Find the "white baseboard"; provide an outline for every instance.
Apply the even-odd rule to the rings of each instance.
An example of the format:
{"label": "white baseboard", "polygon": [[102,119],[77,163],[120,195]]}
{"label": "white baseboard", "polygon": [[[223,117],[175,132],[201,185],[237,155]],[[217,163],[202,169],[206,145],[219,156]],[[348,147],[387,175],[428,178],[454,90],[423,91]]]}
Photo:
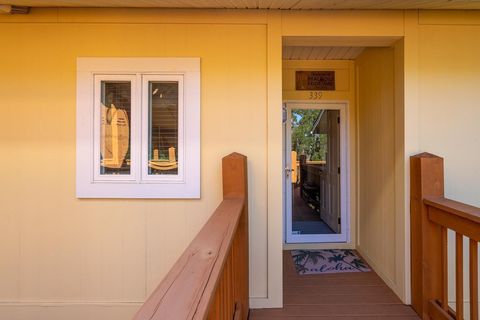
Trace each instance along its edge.
{"label": "white baseboard", "polygon": [[[33,300],[31,301],[0,301],[0,319],[17,320],[114,320],[130,320],[143,303],[139,301],[125,302],[91,301],[41,301]],[[251,309],[276,308],[281,308],[282,305],[270,298],[264,297],[254,297],[249,299]]]}
{"label": "white baseboard", "polygon": [[281,308],[283,307],[281,303],[278,303],[269,298],[261,297],[263,298],[251,298],[249,299],[250,305],[250,309],[255,309],[274,308]]}
{"label": "white baseboard", "polygon": [[17,320],[112,320],[130,320],[143,303],[140,302],[87,302],[77,301],[73,302],[59,301],[0,301],[0,319]]}

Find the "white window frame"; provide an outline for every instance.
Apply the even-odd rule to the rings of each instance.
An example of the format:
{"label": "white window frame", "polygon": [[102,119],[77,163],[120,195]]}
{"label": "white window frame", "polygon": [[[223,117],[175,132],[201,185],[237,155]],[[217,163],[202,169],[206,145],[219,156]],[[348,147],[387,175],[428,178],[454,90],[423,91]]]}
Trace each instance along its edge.
{"label": "white window frame", "polygon": [[[200,198],[200,58],[77,58],[77,129],[76,162],[76,198]],[[130,140],[131,167],[129,175],[100,175],[100,166],[100,82],[109,80],[121,80],[130,81],[132,90]],[[148,126],[149,122],[148,111],[148,88],[144,86],[150,81],[179,81],[179,126],[178,175],[148,175]]]}

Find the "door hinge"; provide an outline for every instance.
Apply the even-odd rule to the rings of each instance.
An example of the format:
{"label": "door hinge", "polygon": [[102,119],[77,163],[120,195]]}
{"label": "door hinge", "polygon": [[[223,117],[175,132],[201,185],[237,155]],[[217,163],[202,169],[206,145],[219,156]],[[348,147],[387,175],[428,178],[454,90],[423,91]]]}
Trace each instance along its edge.
{"label": "door hinge", "polygon": [[340,124],[340,117],[337,117],[337,123]]}
{"label": "door hinge", "polygon": [[341,172],[340,167],[338,167],[338,174],[342,173]]}
{"label": "door hinge", "polygon": [[338,221],[339,226],[341,223],[341,218],[339,216]]}

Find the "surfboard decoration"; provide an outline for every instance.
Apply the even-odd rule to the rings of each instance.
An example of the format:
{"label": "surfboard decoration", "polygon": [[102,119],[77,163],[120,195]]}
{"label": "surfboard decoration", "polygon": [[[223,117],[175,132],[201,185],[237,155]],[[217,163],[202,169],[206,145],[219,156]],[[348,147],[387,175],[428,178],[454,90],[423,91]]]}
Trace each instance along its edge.
{"label": "surfboard decoration", "polygon": [[178,168],[178,163],[176,160],[175,151],[175,147],[171,147],[168,149],[169,153],[169,159],[167,160],[163,160],[159,159],[159,153],[158,149],[154,149],[153,155],[153,159],[149,161],[149,167],[156,170],[166,171]]}
{"label": "surfboard decoration", "polygon": [[103,167],[116,169],[121,168],[127,154],[129,147],[129,138],[130,130],[129,126],[128,115],[126,111],[122,109],[117,109],[113,103],[109,108],[102,104],[101,107],[101,133],[100,150],[102,159],[101,164]]}

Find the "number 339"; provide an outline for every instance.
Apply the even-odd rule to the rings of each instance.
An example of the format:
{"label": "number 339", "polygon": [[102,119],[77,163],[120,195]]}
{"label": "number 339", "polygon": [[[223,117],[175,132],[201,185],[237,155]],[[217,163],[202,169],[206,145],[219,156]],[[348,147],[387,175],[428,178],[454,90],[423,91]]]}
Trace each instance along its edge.
{"label": "number 339", "polygon": [[311,91],[309,97],[309,99],[313,100],[320,99],[321,99],[322,95],[322,92],[320,91]]}

